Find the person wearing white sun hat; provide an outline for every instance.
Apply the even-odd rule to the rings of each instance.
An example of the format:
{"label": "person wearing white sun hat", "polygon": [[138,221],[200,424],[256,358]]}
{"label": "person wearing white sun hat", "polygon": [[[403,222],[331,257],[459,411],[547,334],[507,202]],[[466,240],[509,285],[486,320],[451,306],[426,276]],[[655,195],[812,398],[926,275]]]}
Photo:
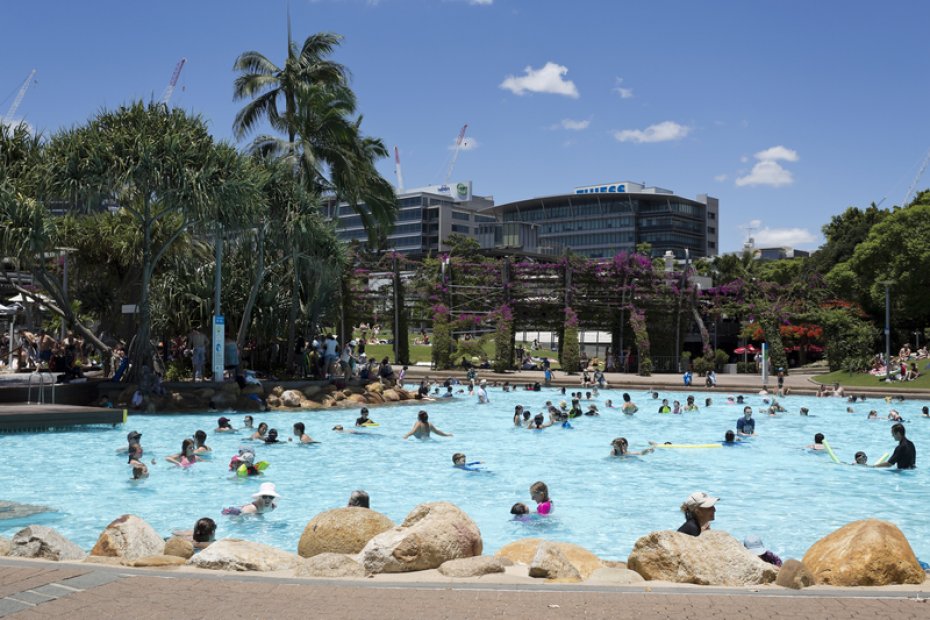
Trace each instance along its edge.
{"label": "person wearing white sun hat", "polygon": [[258,492],[253,494],[254,501],[241,507],[231,507],[227,508],[222,511],[224,515],[260,514],[272,511],[277,507],[275,500],[282,496],[276,492],[275,483],[262,483]]}
{"label": "person wearing white sun hat", "polygon": [[713,497],[702,491],[698,491],[691,494],[681,506],[681,511],[685,514],[686,521],[677,531],[693,536],[698,536],[704,531],[710,528],[710,522],[714,520],[715,516],[715,505],[719,498]]}

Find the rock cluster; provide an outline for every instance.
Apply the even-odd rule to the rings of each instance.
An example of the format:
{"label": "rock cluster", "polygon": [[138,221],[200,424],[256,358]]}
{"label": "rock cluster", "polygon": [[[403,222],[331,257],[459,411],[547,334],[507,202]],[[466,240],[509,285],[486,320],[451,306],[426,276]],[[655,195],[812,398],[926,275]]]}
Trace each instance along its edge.
{"label": "rock cluster", "polygon": [[101,534],[91,552],[90,556],[118,557],[128,560],[134,560],[148,556],[161,555],[165,548],[165,542],[149,524],[141,518],[131,515],[124,515],[111,522]]}
{"label": "rock cluster", "polygon": [[37,525],[31,525],[17,532],[11,540],[11,549],[9,555],[15,557],[43,559],[57,561],[80,560],[84,558],[86,554],[82,549],[53,529],[45,526]]}
{"label": "rock cluster", "polygon": [[361,551],[372,538],[394,527],[394,523],[386,516],[370,509],[358,507],[346,507],[330,510],[316,515],[306,526],[298,544],[298,553],[301,557],[308,558],[322,553],[355,554]]}

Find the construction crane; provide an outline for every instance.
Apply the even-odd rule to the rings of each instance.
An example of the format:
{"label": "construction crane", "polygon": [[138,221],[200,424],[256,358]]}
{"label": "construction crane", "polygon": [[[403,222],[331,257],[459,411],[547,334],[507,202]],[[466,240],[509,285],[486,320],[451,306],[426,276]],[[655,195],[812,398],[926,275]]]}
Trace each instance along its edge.
{"label": "construction crane", "polygon": [[404,192],[404,185],[401,167],[401,163],[399,154],[399,150],[397,146],[394,147],[395,161],[395,172],[397,180],[397,192]]}
{"label": "construction crane", "polygon": [[928,151],[917,173],[906,194],[901,206],[906,207],[914,194],[916,187],[930,163],[930,151]]}
{"label": "construction crane", "polygon": [[167,106],[172,96],[182,70],[186,62],[186,58],[182,57],[178,62],[174,70],[170,80],[162,96],[161,104]]}
{"label": "construction crane", "polygon": [[16,112],[22,101],[28,89],[32,83],[37,70],[33,69],[23,83],[5,116],[0,118],[0,122],[8,125],[13,123],[13,116]]}
{"label": "construction crane", "polygon": [[466,123],[459,133],[456,140],[454,153],[443,184],[447,186],[450,180],[460,151],[464,143],[464,138],[468,126]]}

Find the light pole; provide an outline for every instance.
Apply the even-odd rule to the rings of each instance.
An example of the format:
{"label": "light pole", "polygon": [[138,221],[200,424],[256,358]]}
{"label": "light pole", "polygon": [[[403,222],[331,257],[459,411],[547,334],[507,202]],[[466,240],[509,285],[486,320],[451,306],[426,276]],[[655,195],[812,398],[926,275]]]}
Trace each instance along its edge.
{"label": "light pole", "polygon": [[885,346],[886,382],[890,380],[891,361],[890,356],[891,347],[890,342],[890,286],[895,282],[892,280],[883,280],[878,283],[885,287],[885,326],[884,330],[885,336]]}

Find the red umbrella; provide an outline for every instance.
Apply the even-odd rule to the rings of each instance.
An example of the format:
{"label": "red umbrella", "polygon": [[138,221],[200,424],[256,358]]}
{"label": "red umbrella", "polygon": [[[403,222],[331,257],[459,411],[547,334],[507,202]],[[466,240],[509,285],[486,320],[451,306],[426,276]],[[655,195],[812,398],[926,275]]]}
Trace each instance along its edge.
{"label": "red umbrella", "polygon": [[747,346],[743,347],[739,347],[734,350],[734,354],[748,354],[746,353],[753,354],[757,352],[757,351],[751,343]]}

